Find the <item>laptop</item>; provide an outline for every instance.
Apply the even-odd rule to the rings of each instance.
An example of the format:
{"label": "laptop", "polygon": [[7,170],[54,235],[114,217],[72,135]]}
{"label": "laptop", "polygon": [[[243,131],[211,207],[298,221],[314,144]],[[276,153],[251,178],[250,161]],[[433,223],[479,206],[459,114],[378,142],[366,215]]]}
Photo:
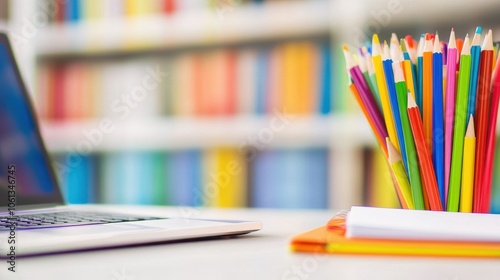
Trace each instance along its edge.
{"label": "laptop", "polygon": [[261,222],[192,219],[158,216],[147,216],[105,211],[110,207],[101,206],[85,207],[69,206],[65,204],[40,133],[34,111],[14,58],[7,35],[0,32],[0,258],[12,258],[12,254],[19,256],[123,246],[131,245],[244,234],[261,229]]}

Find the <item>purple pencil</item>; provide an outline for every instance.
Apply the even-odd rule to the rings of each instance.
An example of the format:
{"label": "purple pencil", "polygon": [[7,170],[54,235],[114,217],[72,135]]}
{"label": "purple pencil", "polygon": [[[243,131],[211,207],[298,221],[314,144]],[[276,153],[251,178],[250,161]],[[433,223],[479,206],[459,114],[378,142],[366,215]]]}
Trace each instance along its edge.
{"label": "purple pencil", "polygon": [[457,49],[454,30],[452,28],[450,35],[447,56],[446,90],[445,113],[445,203],[447,200],[451,160],[451,155],[453,139],[454,119],[455,115],[456,81],[456,72],[458,53]]}
{"label": "purple pencil", "polygon": [[384,123],[382,114],[370,89],[356,61],[352,57],[351,53],[347,49],[347,47],[344,47],[344,53],[346,62],[346,66],[352,79],[355,86],[358,91],[363,102],[366,106],[367,110],[373,121],[375,126],[378,131],[380,136],[384,139],[388,136],[387,130]]}

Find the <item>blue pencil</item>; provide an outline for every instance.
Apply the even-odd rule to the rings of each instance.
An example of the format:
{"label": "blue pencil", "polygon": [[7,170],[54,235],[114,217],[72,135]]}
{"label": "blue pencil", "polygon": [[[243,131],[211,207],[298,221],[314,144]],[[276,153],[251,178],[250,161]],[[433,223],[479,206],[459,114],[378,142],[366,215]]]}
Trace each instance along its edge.
{"label": "blue pencil", "polygon": [[482,29],[480,26],[478,26],[474,35],[471,46],[471,56],[472,60],[471,65],[471,71],[468,102],[467,109],[467,118],[466,123],[468,123],[470,116],[475,114],[476,99],[476,95],[478,76],[480,55],[481,51],[480,40]]}
{"label": "blue pencil", "polygon": [[394,63],[390,57],[390,53],[389,48],[386,43],[384,43],[383,58],[383,66],[386,79],[389,96],[392,112],[393,112],[396,129],[396,132],[398,136],[398,140],[403,158],[403,162],[406,170],[408,173],[408,164],[406,154],[406,150],[405,146],[403,130],[401,118],[395,85],[393,69],[392,64]]}
{"label": "blue pencil", "polygon": [[433,115],[432,119],[433,125],[433,141],[432,150],[433,148],[432,156],[438,185],[438,189],[442,205],[445,205],[445,199],[444,154],[444,137],[445,133],[444,126],[443,101],[443,64],[441,48],[438,34],[436,33],[434,41],[433,60],[433,77],[432,81],[433,87]]}
{"label": "blue pencil", "polygon": [[[417,56],[417,69],[418,73],[417,77],[418,79],[417,83],[416,100],[417,105],[419,108],[423,108],[423,50],[425,39],[425,34],[422,34],[419,41],[418,45]],[[423,111],[422,109],[421,109],[420,110],[421,115]]]}

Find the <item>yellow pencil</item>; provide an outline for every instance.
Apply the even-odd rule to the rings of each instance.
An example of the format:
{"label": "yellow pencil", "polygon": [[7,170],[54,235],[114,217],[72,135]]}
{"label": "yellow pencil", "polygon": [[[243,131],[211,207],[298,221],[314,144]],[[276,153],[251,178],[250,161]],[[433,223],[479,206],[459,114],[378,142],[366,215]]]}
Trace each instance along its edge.
{"label": "yellow pencil", "polygon": [[408,208],[413,210],[415,209],[411,193],[410,184],[402,161],[402,157],[388,138],[386,138],[386,142],[388,151],[388,159],[395,178],[400,188],[402,196],[400,199],[403,198],[407,204]]}
{"label": "yellow pencil", "polygon": [[462,165],[462,181],[461,185],[460,206],[460,212],[472,212],[473,198],[474,173],[475,167],[475,153],[476,139],[474,127],[474,122],[473,117],[471,114],[469,121],[468,127],[465,135],[464,142],[464,154]]}
{"label": "yellow pencil", "polygon": [[388,133],[391,141],[395,146],[398,152],[400,151],[399,142],[396,131],[393,113],[391,107],[388,92],[387,84],[382,62],[382,52],[379,39],[377,34],[373,34],[372,51],[372,56],[373,64],[375,71],[376,78],[380,96],[384,118]]}

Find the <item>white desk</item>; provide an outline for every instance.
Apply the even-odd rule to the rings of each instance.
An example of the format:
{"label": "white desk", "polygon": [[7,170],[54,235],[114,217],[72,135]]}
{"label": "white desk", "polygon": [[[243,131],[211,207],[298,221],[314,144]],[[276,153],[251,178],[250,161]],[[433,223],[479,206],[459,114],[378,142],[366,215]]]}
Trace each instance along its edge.
{"label": "white desk", "polygon": [[[500,259],[468,259],[348,256],[344,255],[317,256],[310,254],[291,253],[288,248],[288,243],[291,236],[324,224],[334,213],[333,211],[238,210],[207,210],[148,207],[148,213],[167,213],[172,216],[204,218],[260,220],[265,224],[263,230],[236,238],[144,246],[52,255],[40,257],[21,258],[17,260],[17,273],[7,271],[4,259],[0,264],[0,280],[17,279],[44,279],[121,280],[164,279],[280,279],[293,280],[316,279],[427,279],[451,280],[474,279],[500,279]],[[124,207],[137,213],[145,211],[130,207]]]}

